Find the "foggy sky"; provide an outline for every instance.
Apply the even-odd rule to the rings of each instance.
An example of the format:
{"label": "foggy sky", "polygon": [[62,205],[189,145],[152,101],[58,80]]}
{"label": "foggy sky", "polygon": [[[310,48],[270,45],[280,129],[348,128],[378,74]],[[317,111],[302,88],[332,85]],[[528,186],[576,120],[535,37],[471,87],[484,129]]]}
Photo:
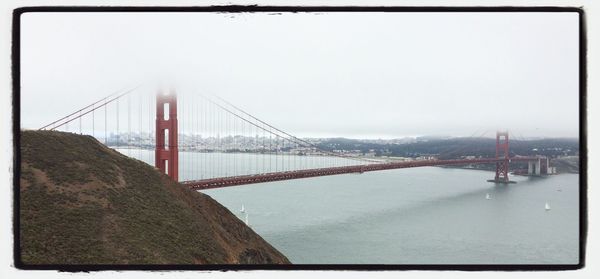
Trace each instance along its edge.
{"label": "foggy sky", "polygon": [[578,136],[578,15],[573,13],[284,13],[277,15],[262,13],[220,14],[212,13],[27,13],[22,16],[21,45],[21,111],[23,128],[36,128],[122,88],[140,83],[166,83],[175,86],[179,92],[193,91],[218,95],[275,126],[302,137],[392,138],[419,135],[467,136],[482,131],[508,130],[523,136],[574,137]]}

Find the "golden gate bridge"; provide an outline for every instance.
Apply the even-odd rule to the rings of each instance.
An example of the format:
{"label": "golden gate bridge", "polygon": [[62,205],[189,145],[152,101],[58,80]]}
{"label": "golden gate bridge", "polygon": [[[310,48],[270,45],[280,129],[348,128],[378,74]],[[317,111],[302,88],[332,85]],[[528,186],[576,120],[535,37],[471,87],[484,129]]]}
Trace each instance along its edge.
{"label": "golden gate bridge", "polygon": [[[180,99],[173,89],[169,92],[160,90],[155,94],[148,94],[136,87],[116,92],[79,109],[40,128],[40,130],[57,130],[89,135],[109,146],[119,149],[138,149],[141,158],[141,149],[154,149],[154,156],[146,161],[153,162],[155,167],[170,178],[196,190],[209,189],[258,183],[323,176],[429,166],[480,164],[495,164],[495,176],[488,181],[499,183],[511,183],[509,176],[509,166],[511,162],[528,162],[528,174],[543,175],[548,173],[549,159],[543,156],[510,156],[509,132],[496,132],[495,157],[487,158],[455,159],[434,159],[399,161],[377,160],[340,151],[336,152],[323,149],[313,142],[292,135],[262,120],[219,97],[211,97],[200,94],[182,95]],[[188,170],[185,179],[180,179],[181,168]],[[237,156],[216,156],[217,153],[233,154]]]}

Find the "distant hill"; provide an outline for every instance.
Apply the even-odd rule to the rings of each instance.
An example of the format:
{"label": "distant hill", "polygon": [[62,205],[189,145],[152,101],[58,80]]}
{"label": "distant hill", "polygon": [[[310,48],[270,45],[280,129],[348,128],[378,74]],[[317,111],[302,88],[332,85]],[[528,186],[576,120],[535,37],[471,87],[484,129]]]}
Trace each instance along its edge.
{"label": "distant hill", "polygon": [[199,193],[174,182],[145,163],[127,157],[101,144],[92,137],[59,132],[41,131],[21,131],[20,223],[20,235],[21,261],[26,264],[252,264],[289,263],[288,259],[264,240],[224,207],[205,194]]}
{"label": "distant hill", "polygon": [[[373,150],[378,155],[406,157],[415,157],[425,155],[435,155],[441,159],[451,159],[458,158],[462,156],[470,156],[495,157],[495,149],[496,139],[486,138],[430,138],[414,142],[401,144],[377,143],[352,139],[336,138],[322,140],[319,144],[319,147],[326,150],[334,150],[338,149],[347,150],[360,150],[363,154]],[[511,156],[518,155],[524,156],[537,155],[542,155],[550,157],[569,156],[575,156],[579,155],[579,143],[578,139],[563,138],[552,138],[548,139],[522,140],[510,139],[510,148]]]}

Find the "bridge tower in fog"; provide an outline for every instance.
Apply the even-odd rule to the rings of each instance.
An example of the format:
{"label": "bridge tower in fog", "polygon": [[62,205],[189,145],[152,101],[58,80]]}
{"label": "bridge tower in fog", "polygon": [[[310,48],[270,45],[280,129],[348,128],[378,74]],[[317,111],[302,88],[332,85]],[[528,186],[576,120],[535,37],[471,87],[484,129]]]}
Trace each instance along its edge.
{"label": "bridge tower in fog", "polygon": [[496,162],[495,182],[509,183],[509,179],[508,174],[510,157],[509,156],[509,137],[508,132],[497,132],[496,139],[496,159],[503,159],[500,161]]}
{"label": "bridge tower in fog", "polygon": [[[177,98],[174,90],[171,90],[170,94],[166,95],[161,91],[159,90],[156,96],[156,135],[155,158],[155,165],[161,172],[166,174],[175,181],[178,181],[178,139],[177,104]],[[165,120],[165,110],[168,110],[167,118]]]}

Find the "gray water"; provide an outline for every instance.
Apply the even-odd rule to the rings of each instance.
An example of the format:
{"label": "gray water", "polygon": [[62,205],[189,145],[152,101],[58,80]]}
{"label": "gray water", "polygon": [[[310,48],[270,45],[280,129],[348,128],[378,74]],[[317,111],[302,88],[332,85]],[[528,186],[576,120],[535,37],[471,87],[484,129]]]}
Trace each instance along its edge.
{"label": "gray water", "polygon": [[[365,162],[361,161],[329,156],[299,156],[279,153],[279,155],[268,155],[249,153],[210,153],[179,151],[179,181],[203,179],[218,177],[254,174],[265,171],[270,172],[276,172],[286,170],[295,170],[364,164]],[[116,150],[126,155],[140,160],[154,166],[154,150],[134,149],[116,148]]]}
{"label": "gray water", "polygon": [[[512,176],[516,184],[496,185],[485,181],[493,177],[493,172],[432,167],[415,168],[311,178],[249,185],[203,191],[225,206],[240,219],[245,219],[239,208],[244,204],[251,228],[296,264],[578,264],[579,217],[578,190],[579,176],[575,174],[564,174],[540,178]],[[543,209],[546,202],[551,206],[551,211]],[[492,199],[485,199],[488,192]]]}

